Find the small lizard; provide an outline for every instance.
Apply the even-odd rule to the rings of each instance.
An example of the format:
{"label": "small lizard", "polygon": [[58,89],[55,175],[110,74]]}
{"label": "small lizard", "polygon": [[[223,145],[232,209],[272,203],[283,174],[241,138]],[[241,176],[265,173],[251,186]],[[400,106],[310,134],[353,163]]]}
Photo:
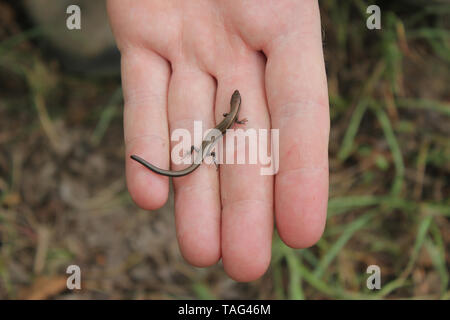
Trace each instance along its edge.
{"label": "small lizard", "polygon": [[[198,168],[206,156],[210,155],[214,157],[215,153],[211,151],[218,139],[217,130],[213,130],[207,134],[207,135],[202,142],[202,148],[199,150],[196,161],[187,168],[177,171],[167,170],[156,167],[140,157],[132,154],[130,157],[152,171],[165,176],[174,177],[178,177],[188,175]],[[238,116],[241,104],[241,97],[239,91],[235,90],[231,98],[230,105],[230,112],[224,114],[224,118],[215,128],[223,135],[225,135],[227,129],[231,128],[234,123],[243,124],[247,122],[247,119],[238,120]],[[193,145],[190,152],[192,153],[195,148]]]}

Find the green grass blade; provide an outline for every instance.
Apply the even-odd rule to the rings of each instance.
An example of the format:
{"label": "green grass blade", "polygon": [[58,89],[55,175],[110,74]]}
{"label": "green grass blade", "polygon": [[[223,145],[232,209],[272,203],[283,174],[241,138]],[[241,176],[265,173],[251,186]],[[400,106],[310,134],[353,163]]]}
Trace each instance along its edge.
{"label": "green grass blade", "polygon": [[293,300],[303,300],[304,296],[302,286],[302,278],[299,265],[301,262],[301,257],[295,254],[295,251],[285,246],[285,256],[287,261],[289,273],[289,298]]}
{"label": "green grass blade", "polygon": [[361,100],[356,107],[349,124],[343,139],[342,145],[338,153],[339,160],[344,161],[349,157],[351,153],[354,149],[354,140],[360,125],[362,119],[367,109],[368,105],[367,100]]}
{"label": "green grass blade", "polygon": [[410,257],[410,259],[406,268],[404,272],[404,276],[408,275],[411,271],[419,255],[421,249],[424,243],[433,218],[432,216],[426,216],[420,221],[418,229],[416,239],[414,246],[413,251]]}
{"label": "green grass blade", "polygon": [[322,277],[328,267],[345,245],[357,231],[364,227],[373,217],[373,213],[367,213],[354,221],[347,226],[337,241],[331,247],[320,261],[317,268],[314,272],[314,276],[318,278]]}
{"label": "green grass blade", "polygon": [[396,169],[394,180],[391,189],[391,194],[394,196],[398,196],[402,189],[405,171],[402,153],[393,130],[389,119],[387,115],[384,110],[380,107],[374,106],[373,109],[381,126],[391,151],[394,160],[394,164]]}
{"label": "green grass blade", "polygon": [[417,109],[430,110],[438,112],[450,117],[450,103],[425,99],[400,98],[396,99],[396,105],[401,108],[408,109]]}
{"label": "green grass blade", "polygon": [[114,117],[117,113],[119,103],[121,103],[123,97],[122,93],[122,89],[120,86],[112,95],[108,104],[104,109],[100,116],[100,118],[92,136],[91,139],[93,145],[96,146],[100,143],[110,123]]}
{"label": "green grass blade", "polygon": [[203,300],[213,300],[217,299],[215,296],[205,284],[201,282],[195,282],[192,286],[192,288],[194,292],[198,299]]}

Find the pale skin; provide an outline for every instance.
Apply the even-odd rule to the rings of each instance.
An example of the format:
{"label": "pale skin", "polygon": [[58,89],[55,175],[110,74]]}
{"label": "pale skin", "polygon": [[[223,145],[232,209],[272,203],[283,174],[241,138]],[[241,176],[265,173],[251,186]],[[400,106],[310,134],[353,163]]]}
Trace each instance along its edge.
{"label": "pale skin", "polygon": [[[328,156],[329,114],[327,86],[322,47],[320,18],[317,0],[108,0],[108,11],[113,32],[122,55],[122,78],[125,104],[124,111],[124,127],[126,151],[126,172],[128,189],[137,205],[148,210],[160,209],[168,198],[169,178],[151,172],[129,157],[135,153],[161,168],[170,168],[171,131],[180,128],[192,129],[194,120],[203,121],[203,128],[212,128],[223,119],[223,114],[229,110],[229,98],[236,88],[243,95],[240,117],[249,119],[241,128],[279,128],[279,173],[275,176],[262,176],[258,165],[221,165],[219,171],[212,165],[203,164],[191,175],[174,179],[176,231],[181,253],[190,264],[200,267],[215,265],[221,258],[225,270],[230,277],[238,281],[252,281],[262,276],[269,266],[274,222],[281,239],[292,248],[304,248],[315,244],[322,235],[325,226],[328,192]],[[171,168],[181,169],[182,165]]]}

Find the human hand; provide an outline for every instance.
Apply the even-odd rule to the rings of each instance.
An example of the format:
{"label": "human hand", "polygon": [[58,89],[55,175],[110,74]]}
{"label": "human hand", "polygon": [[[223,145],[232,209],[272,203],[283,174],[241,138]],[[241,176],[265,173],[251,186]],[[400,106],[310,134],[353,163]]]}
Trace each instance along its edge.
{"label": "human hand", "polygon": [[129,158],[134,153],[162,168],[169,168],[169,129],[184,128],[192,129],[194,120],[202,120],[204,129],[214,127],[228,110],[230,95],[237,88],[242,96],[241,116],[249,119],[247,126],[256,129],[279,128],[279,173],[275,176],[260,175],[260,165],[222,165],[218,173],[214,166],[203,165],[191,175],[174,179],[176,230],[182,256],[192,265],[204,267],[215,264],[221,257],[226,273],[237,281],[250,281],[259,278],[266,270],[270,262],[274,212],[279,235],[286,244],[297,249],[313,245],[321,236],[325,225],[328,193],[328,147],[329,125],[328,96],[322,48],[320,19],[317,1],[307,0],[248,0],[196,1],[170,0],[149,1],[143,0],[108,0],[108,10],[112,28],[122,55],[122,78],[125,103],[124,116],[127,185],[133,200],[142,208],[152,210],[161,207],[167,200],[169,188],[168,178],[151,172]]}

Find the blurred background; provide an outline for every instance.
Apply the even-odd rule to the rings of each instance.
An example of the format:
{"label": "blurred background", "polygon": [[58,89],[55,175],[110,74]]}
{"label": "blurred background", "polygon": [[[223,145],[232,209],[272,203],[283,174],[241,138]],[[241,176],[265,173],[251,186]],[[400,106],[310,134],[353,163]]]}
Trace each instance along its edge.
{"label": "blurred background", "polygon": [[[330,164],[330,196],[327,226],[323,237],[315,247],[296,251],[285,246],[275,233],[271,266],[260,280],[250,283],[237,283],[226,276],[221,265],[203,269],[190,266],[181,258],[175,237],[172,199],[162,209],[149,213],[136,207],[127,192],[125,183],[119,55],[110,32],[103,1],[67,1],[45,0],[11,1],[0,0],[0,299],[344,299],[449,299],[450,197],[450,1],[424,0],[374,1],[352,0],[340,1],[320,0],[331,109]],[[82,30],[67,31],[65,10],[69,4],[79,4],[82,12]],[[69,291],[66,287],[66,267],[72,264],[81,266],[82,291]],[[371,3],[381,6],[382,30],[368,30],[366,9]],[[367,267],[373,264],[381,267],[381,289],[373,291],[366,288]]]}

